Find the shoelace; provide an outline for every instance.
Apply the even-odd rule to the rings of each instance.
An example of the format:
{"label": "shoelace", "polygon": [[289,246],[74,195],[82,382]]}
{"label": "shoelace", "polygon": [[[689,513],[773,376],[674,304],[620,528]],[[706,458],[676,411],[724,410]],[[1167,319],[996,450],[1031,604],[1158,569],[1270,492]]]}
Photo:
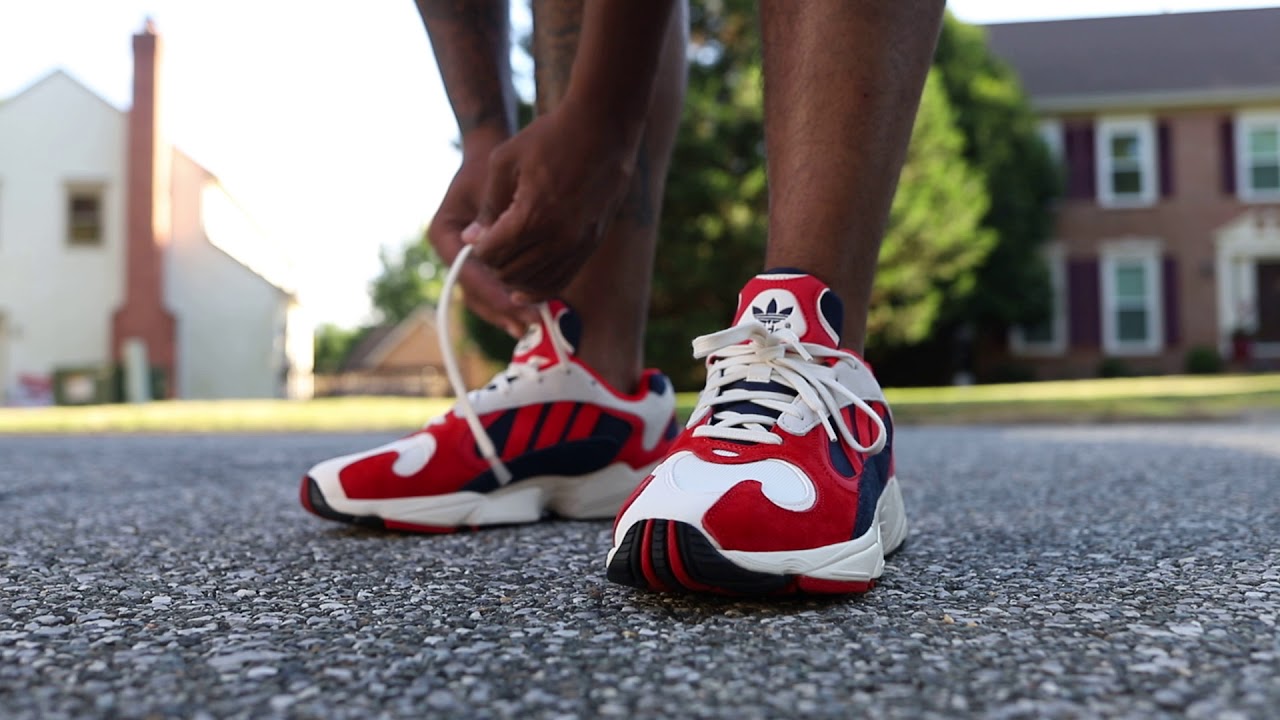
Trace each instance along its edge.
{"label": "shoelace", "polygon": [[[796,397],[820,419],[830,440],[836,440],[838,435],[850,448],[863,453],[875,454],[883,450],[888,435],[883,420],[873,408],[837,380],[835,368],[818,362],[824,358],[838,358],[841,363],[854,361],[848,355],[817,344],[802,342],[794,332],[783,328],[772,332],[759,322],[749,322],[694,339],[694,357],[709,358],[707,384],[689,422],[691,428],[713,411],[712,421],[694,429],[695,436],[768,444],[782,444],[783,438],[770,431],[785,414],[803,418],[805,411],[795,403]],[[877,429],[876,440],[867,446],[858,443],[840,411],[843,404],[842,397],[869,416]],[[756,383],[777,382],[796,391],[796,395],[766,390],[726,387],[741,381]],[[715,411],[715,407],[745,402],[777,412],[777,416],[728,410]]]}
{"label": "shoelace", "polygon": [[[461,270],[473,247],[465,244],[446,274],[437,308],[436,325],[446,373],[457,400],[457,409],[467,423],[484,459],[488,462],[499,483],[504,485],[511,480],[512,474],[498,455],[492,441],[474,408],[471,397],[462,378],[449,330],[449,316],[454,288]],[[536,356],[528,362],[520,363],[513,362],[490,382],[496,392],[506,392],[514,381],[531,379],[541,372],[546,360]],[[567,371],[570,367],[567,351],[555,330],[554,320],[546,303],[541,303],[537,308],[544,325],[552,336],[551,343],[555,351],[559,365]],[[477,389],[476,394],[486,391]]]}

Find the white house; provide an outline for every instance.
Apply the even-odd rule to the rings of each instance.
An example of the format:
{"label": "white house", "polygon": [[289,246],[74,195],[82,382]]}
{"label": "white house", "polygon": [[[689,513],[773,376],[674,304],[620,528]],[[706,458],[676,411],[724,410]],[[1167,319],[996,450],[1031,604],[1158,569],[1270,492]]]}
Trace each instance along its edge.
{"label": "white house", "polygon": [[210,172],[166,142],[159,119],[159,39],[150,23],[134,40],[134,91],[132,108],[122,112],[62,71],[55,71],[0,105],[0,404],[49,401],[56,377],[73,384],[59,388],[61,397],[72,401],[89,399],[96,383],[111,383],[128,346],[143,346],[164,395],[183,398],[310,397],[313,329],[292,290],[289,264],[278,248],[258,230]]}

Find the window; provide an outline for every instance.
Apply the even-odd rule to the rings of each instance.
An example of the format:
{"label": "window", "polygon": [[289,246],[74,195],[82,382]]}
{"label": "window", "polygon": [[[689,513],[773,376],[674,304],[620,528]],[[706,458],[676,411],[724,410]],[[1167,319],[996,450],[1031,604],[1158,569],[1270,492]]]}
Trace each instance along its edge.
{"label": "window", "polygon": [[1247,200],[1280,200],[1280,113],[1242,113],[1238,121],[1237,144],[1237,186],[1240,190],[1241,197]]}
{"label": "window", "polygon": [[1101,120],[1098,124],[1096,155],[1098,198],[1100,204],[1110,207],[1133,207],[1153,204],[1157,196],[1157,178],[1154,125],[1150,118],[1114,118]]}
{"label": "window", "polygon": [[1152,354],[1160,351],[1164,346],[1160,243],[1148,240],[1131,240],[1112,243],[1103,248],[1100,270],[1102,274],[1103,349],[1110,354]]}
{"label": "window", "polygon": [[1064,253],[1061,244],[1051,243],[1044,248],[1044,258],[1050,277],[1051,298],[1052,308],[1050,316],[1043,321],[1034,325],[1013,327],[1010,336],[1010,346],[1015,354],[1028,356],[1045,355],[1059,355],[1065,352],[1067,343],[1067,289]]}
{"label": "window", "polygon": [[101,187],[85,186],[69,186],[67,196],[67,243],[74,246],[100,246],[103,240],[102,191]]}
{"label": "window", "polygon": [[1064,148],[1063,127],[1061,121],[1056,119],[1042,119],[1037,127],[1038,135],[1048,150],[1052,159],[1060,164],[1064,161]]}

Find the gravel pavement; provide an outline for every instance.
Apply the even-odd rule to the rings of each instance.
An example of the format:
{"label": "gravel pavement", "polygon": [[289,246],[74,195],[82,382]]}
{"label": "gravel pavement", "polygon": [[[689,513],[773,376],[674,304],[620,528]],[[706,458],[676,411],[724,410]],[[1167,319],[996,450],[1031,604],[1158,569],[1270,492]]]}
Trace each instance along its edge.
{"label": "gravel pavement", "polygon": [[881,586],[860,600],[751,602],[649,595],[605,583],[609,523],[556,522],[439,536],[384,534],[345,527],[306,515],[296,503],[298,476],[312,461],[384,440],[386,435],[0,438],[0,718],[284,717],[351,718],[405,717],[584,718],[594,717],[1017,718],[1172,717],[1232,719],[1280,716],[1280,424],[990,428],[903,428],[898,441],[898,465],[914,535],[891,561]]}

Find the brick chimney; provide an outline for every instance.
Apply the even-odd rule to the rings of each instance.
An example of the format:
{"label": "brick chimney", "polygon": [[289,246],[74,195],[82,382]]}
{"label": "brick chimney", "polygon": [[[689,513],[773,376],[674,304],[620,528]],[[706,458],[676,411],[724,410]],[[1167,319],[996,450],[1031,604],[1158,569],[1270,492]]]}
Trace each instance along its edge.
{"label": "brick chimney", "polygon": [[113,316],[111,344],[112,358],[118,363],[122,360],[125,341],[136,338],[145,342],[150,365],[165,372],[169,397],[175,394],[175,318],[164,305],[164,251],[171,233],[170,210],[170,183],[171,149],[161,134],[159,90],[160,39],[150,18],[142,31],[133,37],[134,64],[133,103],[128,116],[125,201],[126,208],[125,299]]}

